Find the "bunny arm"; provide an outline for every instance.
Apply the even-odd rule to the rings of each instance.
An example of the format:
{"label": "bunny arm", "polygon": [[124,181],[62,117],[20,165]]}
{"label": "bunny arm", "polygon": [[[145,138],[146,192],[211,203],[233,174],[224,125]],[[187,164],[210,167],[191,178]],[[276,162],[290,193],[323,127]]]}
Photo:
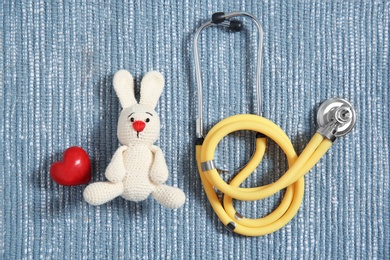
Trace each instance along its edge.
{"label": "bunny arm", "polygon": [[151,180],[157,184],[161,184],[165,182],[168,178],[169,173],[168,169],[163,152],[162,151],[159,147],[152,145],[151,150],[154,155],[154,160],[152,166],[151,165],[150,176]]}
{"label": "bunny arm", "polygon": [[123,160],[123,152],[128,149],[128,147],[124,145],[118,148],[114,154],[109,164],[106,169],[105,174],[106,177],[110,182],[115,183],[122,181],[126,174],[126,171]]}

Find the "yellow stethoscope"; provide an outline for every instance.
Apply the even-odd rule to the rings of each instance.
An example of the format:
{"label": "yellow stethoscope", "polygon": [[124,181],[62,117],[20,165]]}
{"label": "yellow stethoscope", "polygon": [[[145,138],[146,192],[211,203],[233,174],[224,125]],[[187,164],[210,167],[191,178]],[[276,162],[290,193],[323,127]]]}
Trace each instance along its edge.
{"label": "yellow stethoscope", "polygon": [[[232,12],[230,13],[217,13],[213,14],[212,20],[205,23],[197,30],[194,39],[194,59],[198,93],[198,117],[196,123],[196,156],[200,177],[210,204],[223,224],[228,229],[239,234],[250,236],[259,236],[271,233],[283,227],[294,217],[298,210],[302,201],[304,192],[304,175],[315,165],[331,146],[336,137],[342,136],[350,132],[356,123],[356,114],[352,105],[346,100],[339,98],[333,98],[322,103],[318,110],[317,117],[319,128],[301,154],[297,155],[291,142],[282,129],[269,120],[261,116],[262,112],[261,83],[261,71],[263,36],[262,27],[256,18],[247,12]],[[220,24],[232,30],[240,31],[242,22],[231,18],[244,15],[252,19],[258,30],[258,49],[256,79],[256,83],[258,114],[241,114],[232,116],[222,120],[213,127],[204,138],[203,126],[202,89],[202,83],[198,50],[198,39],[202,30],[208,27]],[[218,144],[224,137],[233,132],[241,130],[250,130],[257,133],[254,154],[250,160],[235,176],[229,183],[225,182],[219,174],[214,162],[214,154]],[[273,183],[263,186],[248,188],[239,187],[243,182],[256,168],[262,160],[266,147],[266,136],[278,144],[287,156],[289,168],[280,179]],[[265,217],[254,219],[245,217],[236,211],[233,205],[233,199],[238,200],[251,201],[264,199],[283,189],[286,189],[285,194],[279,206],[271,213]],[[216,193],[215,188],[224,193],[223,201],[220,201]]]}

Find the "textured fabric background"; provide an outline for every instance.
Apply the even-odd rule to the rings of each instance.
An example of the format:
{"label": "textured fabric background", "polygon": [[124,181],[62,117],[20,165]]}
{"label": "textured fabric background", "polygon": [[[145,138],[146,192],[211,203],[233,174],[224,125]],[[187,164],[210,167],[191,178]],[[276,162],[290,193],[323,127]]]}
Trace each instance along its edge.
{"label": "textured fabric background", "polygon": [[[390,259],[389,133],[389,59],[390,3],[386,1],[314,1],[196,1],[85,1],[2,1],[0,13],[0,134],[0,246],[2,258],[7,259],[257,259]],[[216,11],[231,11],[245,10],[258,17],[264,28],[263,85],[264,115],[285,130],[299,154],[316,130],[315,119],[316,109],[321,102],[334,96],[344,97],[355,105],[358,115],[357,126],[351,134],[339,140],[306,177],[305,196],[299,213],[286,227],[270,235],[252,238],[233,234],[224,229],[208,204],[197,173],[194,150],[196,108],[196,92],[192,51],[192,40],[196,29]],[[151,199],[137,204],[119,198],[100,207],[89,206],[82,198],[83,187],[60,187],[49,178],[49,169],[52,162],[59,160],[67,146],[79,145],[88,151],[93,163],[93,181],[104,180],[104,170],[118,146],[116,124],[120,107],[112,87],[112,76],[121,67],[130,70],[138,82],[148,70],[159,70],[166,76],[166,87],[157,108],[162,120],[161,136],[158,143],[165,153],[170,171],[169,184],[183,188],[187,196],[186,206],[178,210],[167,210]],[[253,103],[256,36],[254,25],[245,19],[246,31],[239,33],[229,33],[222,29],[209,28],[201,38],[201,60],[204,71],[206,128],[228,115],[253,111],[257,105]],[[226,137],[218,148],[217,162],[221,167],[236,168],[250,156],[251,140],[244,132]],[[278,147],[271,143],[265,161],[244,185],[259,185],[275,181],[287,168],[285,157]],[[238,210],[246,216],[259,217],[271,211],[281,198],[283,192],[261,202],[237,203]]]}

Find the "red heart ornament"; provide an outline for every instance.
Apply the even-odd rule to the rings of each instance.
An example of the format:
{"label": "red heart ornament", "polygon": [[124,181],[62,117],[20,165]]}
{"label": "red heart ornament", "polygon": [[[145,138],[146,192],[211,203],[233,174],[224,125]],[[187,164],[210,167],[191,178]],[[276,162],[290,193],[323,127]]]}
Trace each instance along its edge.
{"label": "red heart ornament", "polygon": [[74,146],[65,150],[63,157],[63,161],[59,161],[52,164],[50,168],[50,174],[53,180],[57,183],[64,186],[73,186],[85,184],[89,183],[91,179],[91,168],[90,159],[86,151],[80,147]]}

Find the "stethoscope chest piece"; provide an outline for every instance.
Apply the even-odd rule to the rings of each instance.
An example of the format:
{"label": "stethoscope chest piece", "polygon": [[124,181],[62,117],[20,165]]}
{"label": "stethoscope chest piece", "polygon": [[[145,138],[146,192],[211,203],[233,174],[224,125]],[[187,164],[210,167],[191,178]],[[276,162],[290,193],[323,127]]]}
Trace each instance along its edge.
{"label": "stethoscope chest piece", "polygon": [[320,128],[318,131],[320,133],[329,139],[333,141],[336,137],[340,137],[345,135],[349,133],[354,127],[356,123],[356,113],[354,108],[351,103],[344,99],[340,98],[332,98],[323,102],[320,106],[317,113],[317,122]]}

